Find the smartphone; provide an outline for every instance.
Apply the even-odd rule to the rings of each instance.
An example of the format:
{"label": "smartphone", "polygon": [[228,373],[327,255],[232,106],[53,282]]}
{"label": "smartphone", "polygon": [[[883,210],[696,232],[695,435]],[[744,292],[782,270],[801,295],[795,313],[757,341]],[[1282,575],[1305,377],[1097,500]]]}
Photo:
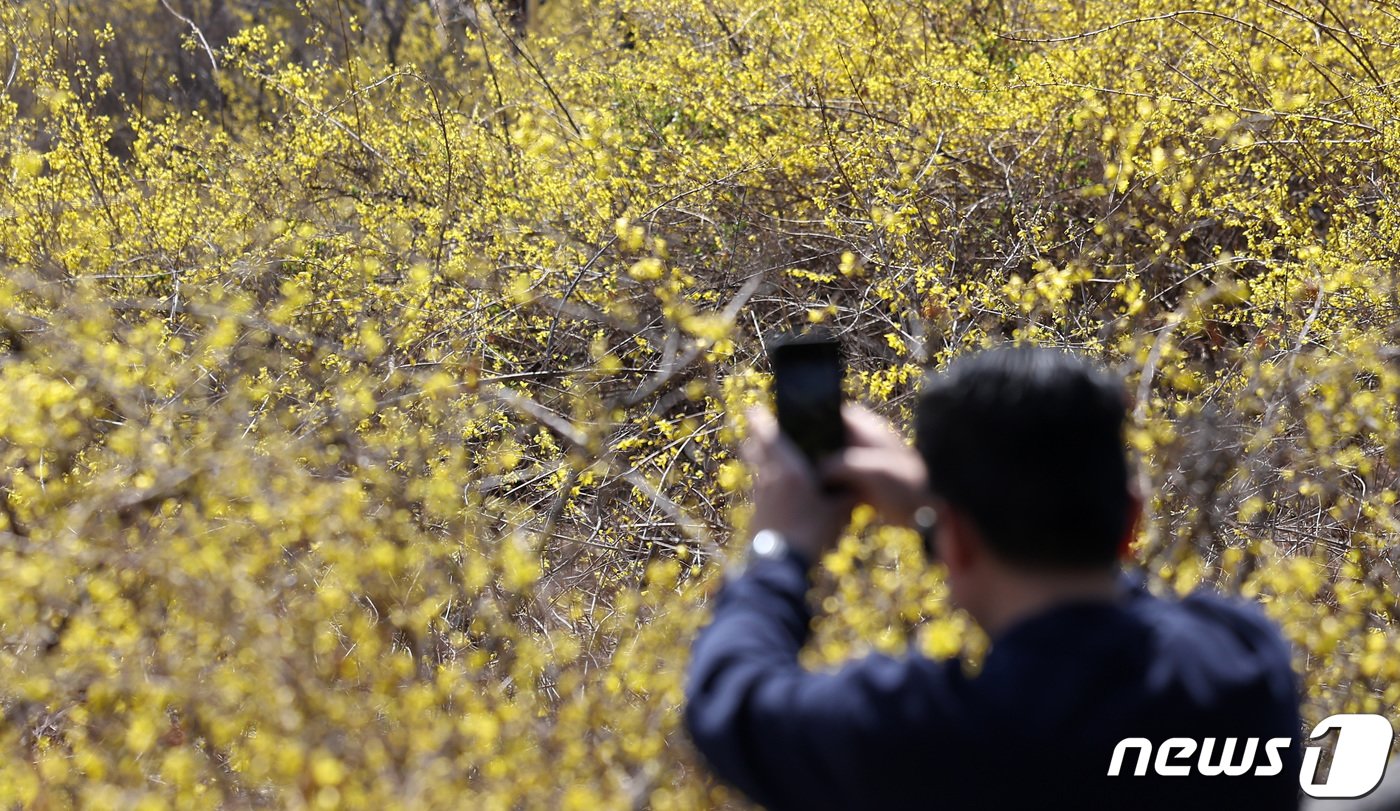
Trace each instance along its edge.
{"label": "smartphone", "polygon": [[846,443],[846,434],[841,412],[843,368],[839,342],[826,333],[782,334],[769,341],[767,350],[774,376],[773,389],[779,427],[814,465],[824,457],[841,449]]}

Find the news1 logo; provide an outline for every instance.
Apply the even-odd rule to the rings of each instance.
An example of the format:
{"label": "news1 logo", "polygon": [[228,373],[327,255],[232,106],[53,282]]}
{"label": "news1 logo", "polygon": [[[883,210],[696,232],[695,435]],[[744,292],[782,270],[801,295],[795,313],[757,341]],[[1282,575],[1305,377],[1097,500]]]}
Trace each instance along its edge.
{"label": "news1 logo", "polygon": [[[1338,731],[1329,773],[1320,783],[1316,778],[1324,746],[1305,746],[1299,782],[1305,793],[1316,798],[1350,799],[1366,795],[1378,786],[1385,772],[1394,733],[1387,717],[1371,714],[1337,714],[1324,719],[1316,725],[1308,737],[1313,741]],[[1136,750],[1137,758],[1133,771],[1134,776],[1146,775],[1149,764],[1160,776],[1189,776],[1194,768],[1202,776],[1278,775],[1283,769],[1282,752],[1291,746],[1291,739],[1283,737],[1263,741],[1257,738],[1196,739],[1180,737],[1164,740],[1153,757],[1153,743],[1145,738],[1127,738],[1116,744],[1108,770],[1108,776],[1119,776],[1129,751]],[[1256,762],[1261,750],[1265,757],[1263,765]],[[1199,751],[1194,765],[1189,759]]]}

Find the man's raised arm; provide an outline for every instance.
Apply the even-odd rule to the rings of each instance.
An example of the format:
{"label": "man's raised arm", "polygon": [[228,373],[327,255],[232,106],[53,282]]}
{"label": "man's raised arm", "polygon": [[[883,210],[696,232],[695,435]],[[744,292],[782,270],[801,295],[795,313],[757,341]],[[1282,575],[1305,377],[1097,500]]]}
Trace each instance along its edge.
{"label": "man's raised arm", "polygon": [[781,437],[767,413],[750,414],[750,439],[743,452],[755,472],[754,511],[750,526],[758,530],[744,574],[730,578],[714,602],[712,620],[694,644],[688,676],[685,721],[695,743],[719,775],[770,809],[844,807],[859,797],[860,776],[879,768],[877,738],[911,720],[906,684],[918,664],[881,657],[862,659],[831,673],[809,673],[798,665],[798,653],[808,637],[812,614],[806,600],[809,565],[835,543],[849,516],[852,495],[823,491],[803,457]]}

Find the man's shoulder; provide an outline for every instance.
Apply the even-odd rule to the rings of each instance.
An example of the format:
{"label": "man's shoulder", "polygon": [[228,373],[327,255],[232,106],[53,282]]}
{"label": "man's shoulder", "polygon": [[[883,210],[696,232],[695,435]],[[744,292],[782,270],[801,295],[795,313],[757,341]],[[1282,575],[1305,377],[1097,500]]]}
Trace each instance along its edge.
{"label": "man's shoulder", "polygon": [[1156,632],[1165,651],[1181,655],[1193,653],[1206,659],[1224,654],[1247,659],[1263,659],[1275,666],[1287,666],[1290,658],[1289,648],[1277,625],[1267,616],[1259,604],[1206,587],[1201,587],[1183,596],[1155,596],[1144,587],[1137,590],[1128,604],[1131,610]]}
{"label": "man's shoulder", "polygon": [[1157,708],[1164,723],[1177,719],[1202,729],[1202,723],[1225,732],[1267,726],[1280,735],[1293,735],[1297,725],[1298,694],[1291,649],[1276,624],[1269,619],[1258,604],[1208,589],[1199,589],[1184,596],[1144,596],[1132,601],[1132,609],[1152,631],[1152,642],[1148,648],[1143,680],[1145,705]]}
{"label": "man's shoulder", "polygon": [[1063,604],[1022,622],[1000,638],[995,646],[1052,658],[1066,658],[1082,664],[1085,655],[1123,653],[1122,644],[1147,654],[1206,652],[1217,646],[1242,655],[1261,653],[1287,656],[1287,647],[1276,625],[1266,616],[1258,604],[1202,587],[1184,596],[1151,590],[1142,572],[1124,572],[1120,598],[1112,602],[1084,602]]}
{"label": "man's shoulder", "polygon": [[1268,726],[1296,717],[1296,684],[1289,647],[1277,628],[1255,604],[1214,593],[1199,592],[1184,596],[1152,594],[1141,575],[1125,579],[1125,595],[1115,603],[1074,604],[1052,609],[996,641],[983,673],[989,691],[1002,697],[1002,705],[1011,709],[1010,720],[1039,717],[1038,727],[1046,736],[1094,727],[1106,734],[1136,734],[1134,729],[1203,724],[1205,719],[1231,719],[1227,725],[1253,729],[1269,718]]}

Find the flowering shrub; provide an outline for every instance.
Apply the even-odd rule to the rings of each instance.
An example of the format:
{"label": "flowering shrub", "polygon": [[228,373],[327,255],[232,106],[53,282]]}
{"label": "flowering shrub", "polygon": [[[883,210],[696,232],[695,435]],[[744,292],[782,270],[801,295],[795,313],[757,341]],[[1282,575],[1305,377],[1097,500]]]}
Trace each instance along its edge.
{"label": "flowering shrub", "polygon": [[[1077,348],[1120,370],[1135,398],[1133,439],[1151,505],[1135,555],[1165,591],[1210,583],[1259,599],[1296,646],[1309,724],[1334,711],[1395,712],[1400,696],[1396,587],[1397,365],[1400,113],[1394,88],[1400,27],[1384,5],[1223,3],[1177,12],[1155,3],[765,4],[744,0],[560,0],[508,10],[473,2],[112,2],[0,7],[0,134],[0,710],[0,803],[7,807],[724,808],[741,804],[704,772],[677,725],[686,650],[743,529],[745,471],[731,456],[743,407],[766,397],[761,334],[817,321],[836,328],[848,348],[851,394],[906,422],[923,367],[1002,339]],[[823,568],[815,597],[826,611],[806,656],[815,666],[872,648],[976,655],[982,645],[907,531],[873,526],[865,513]]]}

